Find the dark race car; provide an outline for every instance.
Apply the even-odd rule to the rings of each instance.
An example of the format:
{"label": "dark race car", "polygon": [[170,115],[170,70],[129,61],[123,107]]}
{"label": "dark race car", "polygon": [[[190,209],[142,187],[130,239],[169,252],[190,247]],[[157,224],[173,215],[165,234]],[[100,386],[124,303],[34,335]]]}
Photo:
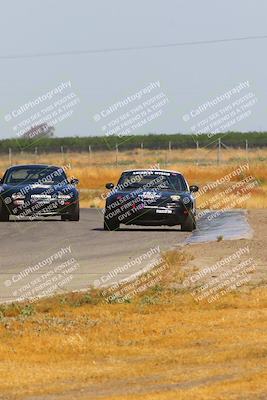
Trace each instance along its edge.
{"label": "dark race car", "polygon": [[69,181],[63,168],[47,165],[18,165],[8,168],[0,182],[0,221],[8,221],[11,214],[20,217],[32,217],[30,218],[53,216],[61,216],[61,220],[79,221],[79,193],[76,187],[78,183],[78,179],[72,179]]}
{"label": "dark race car", "polygon": [[119,229],[120,224],[128,224],[154,226],[166,225],[168,226],[181,225],[182,231],[193,231],[196,227],[196,202],[193,193],[199,191],[197,186],[189,186],[182,174],[174,171],[160,170],[130,170],[122,173],[120,178],[116,187],[111,183],[106,184],[106,188],[111,190],[106,200],[104,219],[104,230],[114,230]]}

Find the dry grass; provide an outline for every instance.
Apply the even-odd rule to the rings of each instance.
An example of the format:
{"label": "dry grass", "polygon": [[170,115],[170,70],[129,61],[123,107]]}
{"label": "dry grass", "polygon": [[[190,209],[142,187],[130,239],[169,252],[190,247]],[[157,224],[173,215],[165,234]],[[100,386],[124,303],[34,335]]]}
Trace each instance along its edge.
{"label": "dry grass", "polygon": [[[18,399],[31,395],[65,392],[63,399],[97,399],[97,393],[102,393],[101,399],[187,399],[248,399],[267,392],[267,339],[266,335],[267,323],[267,289],[257,289],[248,294],[232,294],[218,303],[210,305],[196,305],[189,295],[166,289],[153,289],[136,299],[132,304],[103,305],[97,296],[73,295],[41,302],[35,306],[35,314],[28,317],[21,316],[21,311],[14,306],[6,310],[6,315],[14,315],[2,318],[0,325],[0,371],[0,398],[7,399],[11,394]],[[144,302],[144,295],[157,300],[156,304]],[[73,394],[69,390],[76,390]]]}

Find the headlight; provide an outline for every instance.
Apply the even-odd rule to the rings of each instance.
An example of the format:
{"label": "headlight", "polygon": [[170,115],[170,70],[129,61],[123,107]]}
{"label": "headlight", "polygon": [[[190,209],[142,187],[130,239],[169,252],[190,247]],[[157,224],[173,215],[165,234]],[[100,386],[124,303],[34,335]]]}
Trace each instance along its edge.
{"label": "headlight", "polygon": [[191,201],[192,200],[188,197],[184,197],[182,200],[185,205],[190,203]]}
{"label": "headlight", "polygon": [[170,200],[175,201],[179,201],[181,197],[178,195],[173,195],[169,197],[172,199]]}
{"label": "headlight", "polygon": [[11,198],[14,200],[23,200],[25,199],[25,195],[24,195],[20,193],[15,193],[13,194],[12,194]]}

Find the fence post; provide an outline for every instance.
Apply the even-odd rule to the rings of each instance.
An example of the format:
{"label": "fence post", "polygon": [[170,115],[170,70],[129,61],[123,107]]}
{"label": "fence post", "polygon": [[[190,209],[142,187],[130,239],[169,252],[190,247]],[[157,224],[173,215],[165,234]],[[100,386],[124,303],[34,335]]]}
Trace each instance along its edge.
{"label": "fence post", "polygon": [[118,150],[118,145],[116,142],[116,167],[118,167],[118,156],[119,148]]}
{"label": "fence post", "polygon": [[62,145],[61,148],[62,161],[64,164],[64,148]]}
{"label": "fence post", "polygon": [[196,141],[196,146],[197,156],[197,160],[196,165],[199,165],[199,152],[198,154],[199,148],[199,141]]}
{"label": "fence post", "polygon": [[218,141],[217,156],[217,165],[220,165],[221,159],[221,138],[219,138]]}
{"label": "fence post", "polygon": [[8,155],[9,153],[9,164],[11,167],[12,163],[12,148],[9,148]]}

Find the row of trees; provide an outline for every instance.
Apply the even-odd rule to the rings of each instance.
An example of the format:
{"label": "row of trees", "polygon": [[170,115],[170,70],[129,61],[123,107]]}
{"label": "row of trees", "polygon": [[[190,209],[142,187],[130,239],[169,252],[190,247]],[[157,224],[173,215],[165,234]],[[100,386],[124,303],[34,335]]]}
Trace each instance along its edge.
{"label": "row of trees", "polygon": [[244,147],[247,139],[250,147],[263,147],[267,146],[267,132],[249,132],[245,133],[237,132],[229,132],[226,134],[224,133],[215,135],[211,137],[207,135],[165,134],[159,134],[139,135],[120,137],[115,136],[105,137],[96,136],[84,137],[42,137],[31,139],[30,138],[8,139],[0,140],[0,153],[5,153],[10,149],[13,151],[27,151],[32,152],[38,145],[38,152],[51,152],[70,151],[86,151],[109,150],[128,150],[142,147],[148,149],[188,148],[192,148],[208,146],[218,142],[218,138],[222,138],[223,143],[227,146],[232,147]]}

